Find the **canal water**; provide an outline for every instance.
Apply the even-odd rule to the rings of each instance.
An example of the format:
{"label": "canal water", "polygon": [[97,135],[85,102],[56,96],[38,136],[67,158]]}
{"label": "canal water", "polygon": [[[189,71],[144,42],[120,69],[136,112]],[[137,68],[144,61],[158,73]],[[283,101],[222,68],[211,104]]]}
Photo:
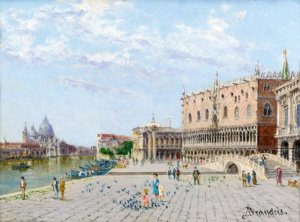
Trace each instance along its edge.
{"label": "canal water", "polygon": [[[50,185],[52,182],[53,177],[66,176],[66,173],[72,169],[79,170],[79,166],[87,164],[90,162],[95,162],[96,157],[59,157],[57,158],[46,158],[26,160],[8,160],[0,161],[0,195],[15,192],[20,190],[19,186],[20,182],[20,177],[24,176],[27,182],[27,189],[35,188]],[[31,169],[23,170],[12,170],[12,165],[18,165],[23,162],[31,166]],[[68,178],[65,179],[68,180]]]}

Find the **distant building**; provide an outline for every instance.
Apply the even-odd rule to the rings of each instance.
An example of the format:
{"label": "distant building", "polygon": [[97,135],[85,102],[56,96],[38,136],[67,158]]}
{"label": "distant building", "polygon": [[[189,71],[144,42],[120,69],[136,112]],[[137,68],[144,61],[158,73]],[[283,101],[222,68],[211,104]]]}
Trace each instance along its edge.
{"label": "distant building", "polygon": [[275,136],[278,142],[278,155],[288,160],[300,165],[300,75],[298,77],[280,86],[275,89],[277,96],[276,101],[277,99],[277,131]]}
{"label": "distant building", "polygon": [[46,152],[45,156],[53,157],[69,155],[76,155],[76,147],[72,145],[68,144],[64,141],[56,137],[52,126],[49,121],[47,117],[45,117],[39,127],[38,133],[35,129],[34,124],[28,132],[26,124],[24,129],[22,133],[23,139],[23,143],[36,143],[40,145],[40,147],[45,148]]}
{"label": "distant building", "polygon": [[0,158],[3,159],[15,158],[36,157],[54,157],[72,155],[77,155],[77,148],[73,145],[68,144],[63,140],[58,139],[55,135],[53,128],[49,121],[47,117],[45,117],[39,127],[38,133],[35,128],[33,124],[29,131],[26,124],[22,132],[22,143],[11,143],[6,141],[0,144]]}
{"label": "distant building", "polygon": [[77,149],[77,154],[80,156],[96,156],[97,154],[97,150],[96,146],[93,146],[89,148],[87,147],[79,146]]}
{"label": "distant building", "polygon": [[154,115],[151,122],[151,123],[145,125],[140,127],[135,128],[132,130],[133,150],[132,154],[133,158],[140,160],[176,160],[181,158],[182,138],[182,131],[179,129],[175,129],[171,127],[171,123],[169,126],[163,126],[155,121]]}
{"label": "distant building", "polygon": [[103,148],[108,148],[112,150],[113,149],[119,146],[125,141],[131,140],[131,138],[127,136],[112,134],[98,134],[97,137],[97,145],[98,149]]}
{"label": "distant building", "polygon": [[26,158],[33,157],[38,157],[45,156],[46,152],[46,149],[41,147],[40,146],[39,144],[35,143],[13,143],[5,141],[4,143],[0,143],[0,158],[1,160],[6,159]]}

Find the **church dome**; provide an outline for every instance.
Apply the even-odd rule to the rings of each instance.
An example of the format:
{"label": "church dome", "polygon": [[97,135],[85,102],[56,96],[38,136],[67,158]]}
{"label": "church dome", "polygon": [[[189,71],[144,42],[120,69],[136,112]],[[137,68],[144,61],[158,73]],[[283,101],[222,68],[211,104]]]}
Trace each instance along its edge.
{"label": "church dome", "polygon": [[39,128],[39,133],[41,136],[48,137],[54,137],[54,133],[52,125],[50,124],[47,118],[48,117],[45,117]]}

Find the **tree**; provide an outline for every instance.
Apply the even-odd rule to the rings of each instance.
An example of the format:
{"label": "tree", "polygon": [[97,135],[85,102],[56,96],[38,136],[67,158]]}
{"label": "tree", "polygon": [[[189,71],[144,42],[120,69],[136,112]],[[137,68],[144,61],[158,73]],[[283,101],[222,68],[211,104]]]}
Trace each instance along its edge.
{"label": "tree", "polygon": [[112,156],[114,155],[113,151],[108,148],[107,148],[101,147],[103,148],[100,148],[99,152],[105,155],[109,155]]}
{"label": "tree", "polygon": [[133,142],[131,141],[124,141],[120,147],[116,148],[116,150],[117,154],[121,155],[125,155],[129,154],[130,157],[131,155],[131,154],[133,147]]}

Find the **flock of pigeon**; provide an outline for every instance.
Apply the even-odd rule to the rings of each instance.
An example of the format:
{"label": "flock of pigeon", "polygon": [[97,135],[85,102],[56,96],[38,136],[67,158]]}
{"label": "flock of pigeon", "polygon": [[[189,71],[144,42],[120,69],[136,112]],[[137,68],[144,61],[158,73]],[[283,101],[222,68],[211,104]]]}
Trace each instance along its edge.
{"label": "flock of pigeon", "polygon": [[[144,186],[138,187],[136,184],[125,187],[120,188],[118,180],[114,180],[113,184],[104,183],[96,182],[85,184],[85,188],[81,191],[83,194],[87,193],[95,194],[105,196],[110,196],[114,204],[122,206],[124,208],[133,210],[137,211],[142,210],[146,210],[156,208],[169,208],[169,205],[172,199],[174,199],[176,195],[180,193],[181,190],[184,190],[186,194],[195,187],[191,181],[187,183],[179,182],[174,180],[174,186],[172,191],[167,191],[164,195],[164,200],[158,200],[154,198],[149,198],[150,206],[148,207],[143,207],[142,196],[143,195],[142,190],[145,188],[151,190],[151,183],[149,180],[145,180],[142,185]],[[207,178],[208,186],[210,189],[212,184],[218,181],[224,183],[227,181],[224,175],[222,179],[218,176],[211,176]],[[150,193],[149,197],[152,195]],[[114,193],[115,195],[111,195]]]}

